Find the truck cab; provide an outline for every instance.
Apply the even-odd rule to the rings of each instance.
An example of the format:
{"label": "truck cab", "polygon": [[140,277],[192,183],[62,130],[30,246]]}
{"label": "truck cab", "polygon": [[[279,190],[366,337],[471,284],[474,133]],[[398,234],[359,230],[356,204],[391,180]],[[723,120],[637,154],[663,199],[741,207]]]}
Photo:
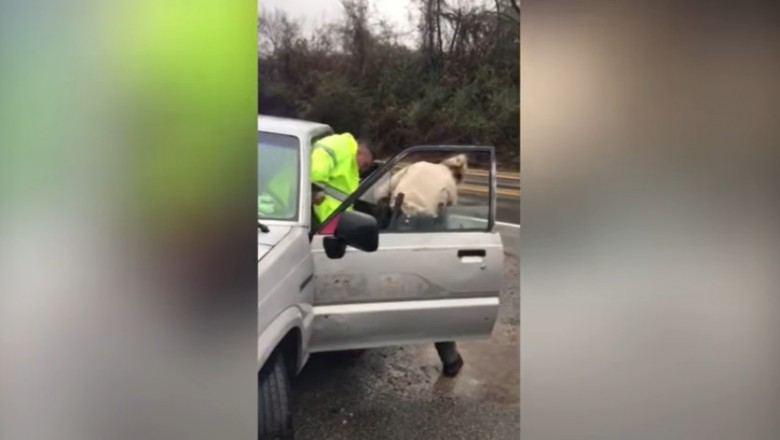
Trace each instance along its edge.
{"label": "truck cab", "polygon": [[[311,353],[490,337],[497,316],[504,253],[500,235],[492,229],[495,222],[495,156],[492,147],[454,146],[421,146],[407,149],[363,178],[357,192],[343,195],[343,205],[321,225],[315,224],[312,209],[312,183],[309,178],[309,163],[312,144],[334,131],[326,124],[260,115],[258,119],[258,353],[260,438],[292,438],[293,429],[289,404],[289,381],[302,369]],[[477,206],[450,206],[443,213],[436,229],[392,228],[393,211],[379,202],[374,190],[415,153],[465,153],[486,155],[491,159],[485,203]],[[323,234],[324,226],[337,219],[338,223],[333,234]]]}

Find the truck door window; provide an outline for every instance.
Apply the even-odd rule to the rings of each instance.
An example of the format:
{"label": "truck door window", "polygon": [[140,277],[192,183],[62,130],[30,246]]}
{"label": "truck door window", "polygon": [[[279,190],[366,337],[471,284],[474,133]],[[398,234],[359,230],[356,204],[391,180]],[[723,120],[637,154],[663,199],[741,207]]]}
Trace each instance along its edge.
{"label": "truck door window", "polygon": [[257,166],[258,184],[258,218],[266,220],[278,220],[297,221],[299,214],[299,199],[300,163],[299,159],[300,149],[300,142],[297,137],[260,131],[258,135],[258,162]]}

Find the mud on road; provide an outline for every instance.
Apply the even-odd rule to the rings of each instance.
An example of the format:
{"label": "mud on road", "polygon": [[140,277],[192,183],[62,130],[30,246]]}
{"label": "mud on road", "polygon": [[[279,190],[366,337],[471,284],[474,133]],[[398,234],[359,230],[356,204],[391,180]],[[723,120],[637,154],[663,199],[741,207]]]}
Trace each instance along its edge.
{"label": "mud on road", "polygon": [[424,440],[443,439],[450,440],[469,439],[515,440],[519,437],[519,281],[517,258],[507,254],[499,317],[491,339],[460,342],[459,347],[466,363],[458,377],[451,379],[441,376],[441,365],[432,344],[369,350],[357,357],[344,353],[330,353],[313,356],[295,383],[293,390],[295,409],[296,438],[302,440]]}

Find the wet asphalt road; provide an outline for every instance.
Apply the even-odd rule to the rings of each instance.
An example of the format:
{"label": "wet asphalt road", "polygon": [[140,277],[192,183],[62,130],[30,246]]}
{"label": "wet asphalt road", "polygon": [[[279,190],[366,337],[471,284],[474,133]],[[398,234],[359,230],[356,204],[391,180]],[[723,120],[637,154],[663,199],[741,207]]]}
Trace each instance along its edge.
{"label": "wet asphalt road", "polygon": [[[296,438],[300,440],[433,440],[437,439],[456,440],[513,440],[519,438],[519,276],[516,252],[509,250],[505,260],[504,278],[499,315],[492,337],[488,340],[464,341],[458,344],[466,363],[457,378],[450,379],[440,376],[441,365],[432,344],[368,350],[358,357],[340,353],[319,354],[312,357],[297,379],[293,389],[295,409]],[[518,229],[507,229],[501,235],[517,235]],[[508,210],[520,204],[510,202]]]}
{"label": "wet asphalt road", "polygon": [[[496,220],[499,222],[515,224],[520,224],[520,202],[519,198],[502,197],[498,197],[496,205]],[[468,194],[459,194],[459,203],[470,205],[482,205],[486,204],[485,196]]]}
{"label": "wet asphalt road", "polygon": [[520,200],[515,198],[509,198],[499,197],[497,200],[496,221],[501,222],[515,224],[520,224]]}

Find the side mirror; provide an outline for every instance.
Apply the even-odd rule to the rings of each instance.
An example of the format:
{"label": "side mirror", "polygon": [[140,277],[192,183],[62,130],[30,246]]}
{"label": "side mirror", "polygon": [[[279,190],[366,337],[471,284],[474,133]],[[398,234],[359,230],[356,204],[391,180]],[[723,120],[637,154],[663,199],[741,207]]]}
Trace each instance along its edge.
{"label": "side mirror", "polygon": [[323,240],[323,245],[327,256],[332,259],[341,259],[345,254],[347,246],[352,247],[365,252],[373,252],[378,249],[379,235],[379,229],[376,219],[370,215],[354,211],[349,211],[341,214],[337,221],[336,229],[333,236],[326,236]]}

